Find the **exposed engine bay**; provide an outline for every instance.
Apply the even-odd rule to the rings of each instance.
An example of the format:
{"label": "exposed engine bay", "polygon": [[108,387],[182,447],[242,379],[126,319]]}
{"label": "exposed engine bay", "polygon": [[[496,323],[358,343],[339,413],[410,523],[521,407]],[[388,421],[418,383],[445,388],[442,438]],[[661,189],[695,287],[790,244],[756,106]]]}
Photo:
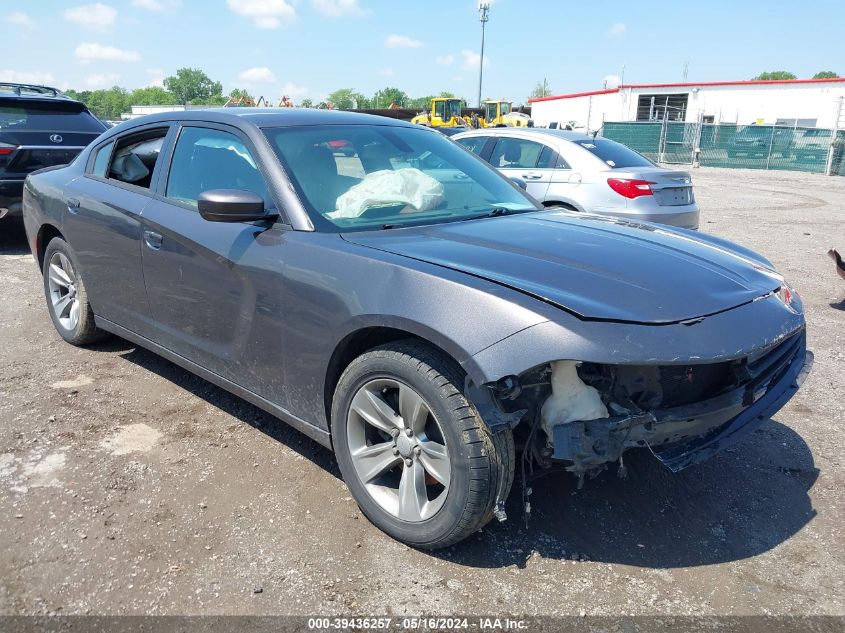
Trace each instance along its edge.
{"label": "exposed engine bay", "polygon": [[513,427],[517,447],[522,450],[522,466],[528,480],[547,471],[563,469],[577,476],[581,486],[586,476],[594,476],[616,462],[620,476],[625,476],[623,454],[628,448],[646,447],[670,469],[675,472],[709,457],[753,431],[788,400],[810,370],[813,355],[807,351],[803,330],[752,357],[742,357],[727,362],[695,364],[603,365],[567,360],[555,361],[486,386],[492,397],[485,397],[482,388],[471,387],[471,396],[491,428],[504,423]]}

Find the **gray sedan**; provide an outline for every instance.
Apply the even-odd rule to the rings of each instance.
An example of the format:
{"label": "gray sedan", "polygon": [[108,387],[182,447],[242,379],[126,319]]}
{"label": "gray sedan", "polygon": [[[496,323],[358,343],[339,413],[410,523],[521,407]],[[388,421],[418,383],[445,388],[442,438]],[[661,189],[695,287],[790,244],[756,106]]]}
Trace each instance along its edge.
{"label": "gray sedan", "polygon": [[507,175],[525,181],[528,193],[545,205],[624,218],[655,222],[696,230],[699,225],[699,210],[695,200],[690,174],[686,171],[665,169],[656,165],[641,155],[614,141],[570,131],[539,128],[493,128],[462,133],[451,137]]}
{"label": "gray sedan", "polygon": [[23,215],[29,244],[42,273],[45,304],[58,334],[72,345],[90,345],[110,334],[129,339],[273,414],[334,451],[344,479],[365,516],[388,534],[416,547],[433,548],[456,544],[495,517],[502,521],[516,470],[524,500],[532,478],[560,467],[582,480],[616,463],[624,473],[623,452],[645,446],[672,471],[685,469],[747,436],[792,397],[810,365],[801,300],[764,257],[715,237],[595,215],[544,209],[501,174],[436,131],[388,119],[341,112],[233,108],[152,115],[109,129],[67,166],[36,172],[24,184]]}

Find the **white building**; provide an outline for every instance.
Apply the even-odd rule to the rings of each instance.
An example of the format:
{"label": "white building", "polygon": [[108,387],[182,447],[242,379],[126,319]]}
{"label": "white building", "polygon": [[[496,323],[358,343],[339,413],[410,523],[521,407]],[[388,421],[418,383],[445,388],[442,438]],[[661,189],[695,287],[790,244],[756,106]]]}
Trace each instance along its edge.
{"label": "white building", "polygon": [[598,130],[604,121],[636,121],[663,120],[696,122],[700,120],[706,123],[777,124],[827,128],[834,127],[838,116],[845,117],[845,78],[750,81],[729,81],[694,83],[626,84],[610,89],[530,99],[535,125],[546,126],[555,122],[562,126],[569,125],[576,129]]}
{"label": "white building", "polygon": [[143,106],[132,105],[131,108],[131,113],[121,113],[121,120],[128,120],[142,116],[152,114],[157,114],[169,112],[179,112],[187,110],[195,110],[206,109],[213,106],[201,105],[165,105]]}

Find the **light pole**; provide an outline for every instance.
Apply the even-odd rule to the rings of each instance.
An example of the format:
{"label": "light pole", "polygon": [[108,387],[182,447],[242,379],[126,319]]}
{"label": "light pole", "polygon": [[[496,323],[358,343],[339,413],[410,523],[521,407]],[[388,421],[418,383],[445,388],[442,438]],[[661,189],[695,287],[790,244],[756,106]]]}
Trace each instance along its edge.
{"label": "light pole", "polygon": [[490,0],[479,0],[477,5],[482,29],[481,48],[479,70],[478,104],[479,109],[482,104],[482,90],[483,68],[484,55],[485,33],[485,26],[489,19],[489,14],[491,2]]}

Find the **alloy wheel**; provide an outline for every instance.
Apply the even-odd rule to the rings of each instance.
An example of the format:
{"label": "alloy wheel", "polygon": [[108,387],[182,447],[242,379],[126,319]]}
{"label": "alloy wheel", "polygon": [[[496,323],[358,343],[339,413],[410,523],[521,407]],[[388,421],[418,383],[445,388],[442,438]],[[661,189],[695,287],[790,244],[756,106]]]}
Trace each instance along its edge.
{"label": "alloy wheel", "polygon": [[422,522],[434,516],[442,507],[448,493],[451,474],[451,464],[442,430],[431,409],[419,393],[406,384],[391,378],[378,378],[368,382],[359,388],[352,399],[347,419],[347,440],[352,462],[359,478],[374,501],[398,519],[409,522]]}
{"label": "alloy wheel", "polygon": [[80,305],[77,293],[78,279],[69,258],[61,252],[55,252],[50,259],[48,283],[51,309],[58,322],[65,330],[73,331],[79,322],[80,314]]}

